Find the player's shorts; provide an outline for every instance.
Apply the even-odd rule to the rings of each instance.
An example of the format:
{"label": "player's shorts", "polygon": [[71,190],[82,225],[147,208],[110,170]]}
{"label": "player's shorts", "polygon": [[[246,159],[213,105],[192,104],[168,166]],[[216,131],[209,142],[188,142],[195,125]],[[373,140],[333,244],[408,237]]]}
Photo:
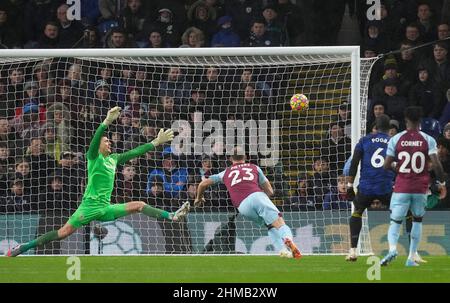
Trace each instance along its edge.
{"label": "player's shorts", "polygon": [[269,198],[264,192],[256,192],[251,194],[243,200],[238,208],[239,212],[244,216],[257,224],[262,226],[266,226],[273,223],[276,219],[280,217],[280,213],[277,208]]}
{"label": "player's shorts", "polygon": [[384,205],[387,207],[389,206],[391,198],[391,193],[390,193],[383,195],[365,195],[358,191],[353,202],[355,209],[355,211],[359,211],[363,212],[366,208],[369,208],[371,204],[374,200],[378,200]]}
{"label": "player's shorts", "polygon": [[81,204],[74,214],[69,218],[68,223],[76,228],[86,225],[95,220],[100,221],[112,221],[123,216],[127,215],[126,208],[126,204],[117,204],[99,207],[85,206]]}
{"label": "player's shorts", "polygon": [[406,216],[409,209],[410,209],[414,217],[423,217],[425,214],[425,208],[427,201],[427,194],[420,194],[398,193],[393,193],[392,196],[390,208],[391,212],[391,219],[397,221],[403,221]]}

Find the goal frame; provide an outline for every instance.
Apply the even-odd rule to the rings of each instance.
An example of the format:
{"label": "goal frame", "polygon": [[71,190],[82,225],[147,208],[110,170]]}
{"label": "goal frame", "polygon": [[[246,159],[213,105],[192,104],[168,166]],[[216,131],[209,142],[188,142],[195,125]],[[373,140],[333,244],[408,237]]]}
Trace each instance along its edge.
{"label": "goal frame", "polygon": [[[0,60],[5,59],[9,59],[28,58],[32,59],[60,57],[61,58],[81,58],[85,57],[94,58],[123,58],[154,57],[185,57],[206,56],[210,57],[219,56],[277,56],[300,55],[349,55],[351,66],[351,147],[352,152],[359,139],[363,136],[364,127],[362,127],[360,109],[361,111],[361,69],[360,46],[321,46],[319,47],[267,47],[253,48],[249,47],[215,48],[175,48],[153,49],[138,48],[116,49],[4,49],[0,50]],[[358,179],[358,175],[354,183],[357,185]],[[369,233],[369,245],[371,246]]]}

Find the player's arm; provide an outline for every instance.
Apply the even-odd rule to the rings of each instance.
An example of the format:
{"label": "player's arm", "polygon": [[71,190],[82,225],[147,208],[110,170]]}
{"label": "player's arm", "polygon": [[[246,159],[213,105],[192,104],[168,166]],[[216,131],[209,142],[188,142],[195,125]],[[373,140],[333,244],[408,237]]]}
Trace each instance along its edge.
{"label": "player's arm", "polygon": [[444,170],[440,161],[437,154],[429,154],[430,158],[432,162],[432,167],[436,177],[440,194],[439,198],[442,199],[446,197],[447,191],[446,189],[445,174]]}
{"label": "player's arm", "polygon": [[272,186],[270,182],[259,167],[258,166],[257,172],[258,170],[259,184],[260,186],[263,191],[270,197],[274,195],[274,191]]}
{"label": "player's arm", "polygon": [[124,153],[118,155],[118,163],[123,164],[134,158],[141,156],[148,152],[154,150],[158,146],[170,141],[174,139],[174,134],[171,129],[165,130],[161,129],[158,134],[157,138],[152,141],[152,142],[141,145],[135,148]]}
{"label": "player's arm", "polygon": [[200,207],[205,201],[204,197],[204,193],[208,187],[209,187],[214,184],[223,182],[223,178],[225,171],[222,172],[218,174],[212,175],[208,178],[200,182],[197,188],[197,192],[194,204],[195,207]]}
{"label": "player's arm", "polygon": [[391,170],[395,172],[396,174],[396,168],[397,162],[395,162],[396,158],[395,151],[395,146],[397,142],[396,138],[398,137],[396,136],[395,136],[389,140],[386,152],[386,155],[383,167],[386,170]]}
{"label": "player's arm", "polygon": [[347,179],[347,196],[349,200],[353,200],[355,197],[355,193],[353,185],[353,183],[357,173],[358,166],[363,156],[362,145],[362,139],[361,139],[356,146],[355,146],[350,165],[349,172]]}
{"label": "player's arm", "polygon": [[197,194],[194,202],[194,206],[196,207],[200,207],[205,201],[204,197],[204,193],[208,187],[209,187],[214,184],[214,181],[209,178],[202,181],[201,181],[197,188]]}
{"label": "player's arm", "polygon": [[120,115],[121,108],[117,106],[108,111],[107,116],[97,129],[92,139],[87,152],[87,158],[91,160],[97,158],[99,150],[101,139],[105,131]]}

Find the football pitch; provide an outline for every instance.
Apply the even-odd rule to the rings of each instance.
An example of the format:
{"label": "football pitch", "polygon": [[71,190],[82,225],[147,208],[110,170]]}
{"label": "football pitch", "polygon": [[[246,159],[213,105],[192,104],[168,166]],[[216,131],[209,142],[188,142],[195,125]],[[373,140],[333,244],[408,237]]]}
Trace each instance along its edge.
{"label": "football pitch", "polygon": [[128,256],[118,257],[102,256],[80,257],[80,281],[68,281],[67,274],[73,264],[66,256],[50,257],[25,257],[13,258],[0,257],[0,282],[81,282],[85,283],[98,282],[140,282],[175,283],[232,283],[287,282],[291,283],[304,282],[320,283],[339,282],[366,282],[370,283],[379,282],[450,282],[450,256],[424,256],[428,263],[413,268],[404,266],[406,256],[400,256],[387,267],[381,267],[380,280],[369,280],[366,275],[372,264],[366,264],[367,257],[360,257],[357,262],[351,263],[344,261],[344,256],[304,256],[301,260],[283,259],[276,256]]}

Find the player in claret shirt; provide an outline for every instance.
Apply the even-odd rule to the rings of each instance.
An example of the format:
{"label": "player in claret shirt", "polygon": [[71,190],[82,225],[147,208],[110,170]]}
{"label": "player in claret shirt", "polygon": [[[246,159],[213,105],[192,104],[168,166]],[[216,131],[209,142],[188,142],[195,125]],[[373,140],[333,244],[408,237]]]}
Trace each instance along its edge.
{"label": "player in claret shirt", "polygon": [[444,179],[444,172],[440,161],[437,154],[437,145],[434,138],[420,131],[422,112],[420,107],[412,106],[405,109],[404,115],[406,123],[407,129],[391,138],[388,144],[384,166],[385,169],[394,169],[397,173],[390,205],[391,215],[391,222],[388,232],[389,252],[382,260],[380,264],[386,266],[397,257],[397,246],[401,224],[410,208],[413,216],[413,224],[411,232],[411,240],[409,254],[408,258],[406,262],[406,266],[419,266],[414,260],[421,237],[422,233],[422,219],[425,213],[425,207],[427,200],[427,192],[429,187],[430,177],[428,169],[430,160],[437,178],[440,195],[440,200],[446,196],[446,189]]}
{"label": "player in claret shirt", "polygon": [[88,182],[80,206],[70,218],[66,224],[58,230],[51,231],[27,243],[15,247],[7,251],[6,256],[10,257],[14,257],[36,247],[56,240],[60,240],[66,238],[82,226],[86,225],[95,220],[102,221],[112,221],[118,218],[134,213],[140,212],[150,217],[158,218],[162,218],[175,221],[179,220],[187,214],[189,210],[189,202],[184,203],[176,212],[172,213],[151,207],[142,201],[134,201],[126,203],[111,205],[110,200],[111,195],[114,185],[115,173],[117,165],[123,164],[134,158],[153,150],[158,146],[172,140],[174,136],[173,131],[169,129],[165,131],[161,129],[157,137],[152,142],[141,145],[136,148],[121,154],[111,153],[111,142],[104,134],[105,130],[120,116],[121,107],[115,107],[108,111],[107,117],[100,125],[96,131],[88,150],[87,154]]}
{"label": "player in claret shirt", "polygon": [[239,212],[247,218],[260,225],[265,225],[268,229],[268,234],[272,241],[276,251],[283,257],[301,259],[301,253],[294,243],[291,230],[286,224],[281,214],[277,208],[268,197],[273,195],[273,189],[270,183],[260,168],[254,164],[246,163],[246,157],[243,150],[239,148],[235,148],[231,158],[232,166],[218,174],[211,176],[200,183],[197,190],[197,195],[194,204],[197,207],[201,206],[204,201],[203,195],[206,189],[210,186],[217,183],[224,183],[230,195],[233,206],[237,208]]}

